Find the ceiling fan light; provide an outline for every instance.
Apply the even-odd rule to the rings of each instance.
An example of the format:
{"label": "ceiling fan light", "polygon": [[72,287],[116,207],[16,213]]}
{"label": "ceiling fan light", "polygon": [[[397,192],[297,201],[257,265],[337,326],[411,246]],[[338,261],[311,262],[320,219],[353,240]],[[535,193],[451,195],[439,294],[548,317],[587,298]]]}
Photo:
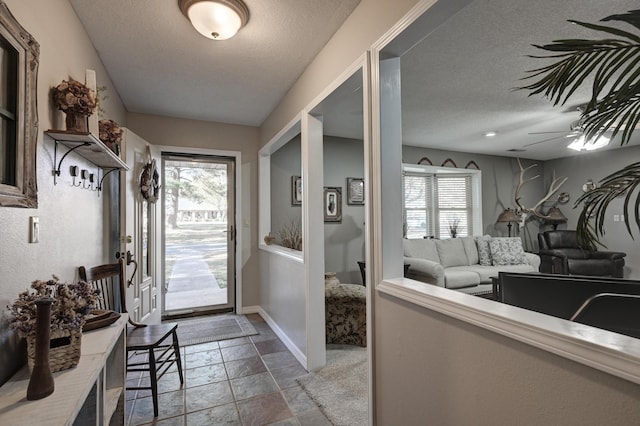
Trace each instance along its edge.
{"label": "ceiling fan light", "polygon": [[608,145],[610,141],[610,139],[604,136],[601,136],[594,140],[594,139],[587,141],[584,135],[582,135],[576,139],[568,145],[568,148],[577,151],[581,151],[583,150],[590,151],[602,148]]}
{"label": "ceiling fan light", "polygon": [[183,14],[189,19],[191,23],[198,32],[209,39],[220,40],[225,40],[234,36],[247,22],[249,18],[249,11],[245,4],[240,0],[179,0],[179,6]]}

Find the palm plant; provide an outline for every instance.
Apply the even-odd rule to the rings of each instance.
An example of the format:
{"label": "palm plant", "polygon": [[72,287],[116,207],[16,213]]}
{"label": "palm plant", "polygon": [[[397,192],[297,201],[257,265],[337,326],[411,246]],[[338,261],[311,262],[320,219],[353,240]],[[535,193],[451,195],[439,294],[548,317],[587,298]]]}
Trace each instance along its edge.
{"label": "palm plant", "polygon": [[[565,103],[588,78],[592,79],[591,99],[581,111],[580,124],[586,140],[594,141],[605,132],[612,132],[611,138],[620,134],[621,145],[627,144],[640,120],[640,36],[632,33],[608,26],[569,20],[575,24],[602,33],[605,38],[589,40],[585,39],[574,39],[556,40],[550,44],[533,46],[551,53],[530,57],[542,59],[554,59],[555,63],[530,71],[526,79],[537,79],[532,83],[520,89],[530,90],[530,95],[543,94],[557,105]],[[575,203],[575,207],[583,204],[577,227],[578,237],[583,244],[591,248],[601,243],[598,238],[604,234],[604,225],[607,206],[617,197],[624,195],[624,218],[628,233],[633,237],[628,213],[632,204],[636,227],[640,228],[640,195],[636,191],[640,183],[640,162],[636,162],[602,179],[598,187],[582,195]],[[633,10],[626,13],[608,16],[601,21],[617,21],[626,23],[640,31],[640,10]]]}

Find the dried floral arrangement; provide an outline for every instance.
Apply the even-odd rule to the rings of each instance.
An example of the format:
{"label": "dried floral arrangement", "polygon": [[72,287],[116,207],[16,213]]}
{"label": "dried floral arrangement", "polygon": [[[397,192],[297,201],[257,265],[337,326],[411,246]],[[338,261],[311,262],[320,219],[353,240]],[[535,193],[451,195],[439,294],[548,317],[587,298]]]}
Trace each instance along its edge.
{"label": "dried floral arrangement", "polygon": [[458,228],[460,223],[460,219],[459,218],[455,218],[451,220],[450,220],[448,225],[449,229],[450,236],[455,239],[458,233]]}
{"label": "dried floral arrangement", "polygon": [[122,140],[123,130],[118,123],[112,120],[108,119],[104,119],[99,121],[99,139],[105,143],[112,151],[119,155],[120,151],[120,144]]}
{"label": "dried floral arrangement", "polygon": [[79,281],[75,283],[61,283],[54,274],[53,279],[46,281],[36,280],[30,285],[34,291],[27,290],[19,294],[18,299],[8,306],[11,313],[10,327],[16,330],[21,337],[26,337],[35,333],[36,327],[36,306],[35,301],[43,297],[50,297],[54,299],[51,311],[51,331],[80,328],[85,324],[85,317],[96,305],[100,297],[98,292],[89,284],[83,281]]}
{"label": "dried floral arrangement", "polygon": [[279,232],[279,234],[281,241],[281,245],[285,247],[300,251],[302,250],[302,233],[300,221],[299,219],[291,219],[290,222],[284,225]]}
{"label": "dried floral arrangement", "polygon": [[95,91],[89,88],[85,84],[69,78],[69,81],[64,80],[52,90],[52,99],[55,106],[60,110],[66,113],[74,113],[88,116],[93,114],[96,110],[98,102]]}

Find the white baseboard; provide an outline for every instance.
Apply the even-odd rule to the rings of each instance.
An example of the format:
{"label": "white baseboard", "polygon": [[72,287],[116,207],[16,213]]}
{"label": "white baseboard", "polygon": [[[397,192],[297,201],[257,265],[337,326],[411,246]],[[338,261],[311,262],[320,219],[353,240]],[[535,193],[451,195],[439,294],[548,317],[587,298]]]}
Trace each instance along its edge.
{"label": "white baseboard", "polygon": [[256,313],[260,315],[285,345],[293,355],[307,371],[307,360],[306,356],[291,340],[286,334],[266,312],[261,306],[257,306],[242,307],[242,314],[252,314]]}

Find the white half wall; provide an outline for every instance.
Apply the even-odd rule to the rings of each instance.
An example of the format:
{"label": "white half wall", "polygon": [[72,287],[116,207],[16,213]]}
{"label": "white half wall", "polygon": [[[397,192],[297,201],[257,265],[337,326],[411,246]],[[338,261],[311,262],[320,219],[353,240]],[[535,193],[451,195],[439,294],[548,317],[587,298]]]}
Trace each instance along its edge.
{"label": "white half wall", "polygon": [[299,354],[305,358],[299,360],[302,364],[306,365],[307,348],[305,268],[301,258],[295,258],[286,255],[287,249],[275,247],[260,248],[260,307],[273,321],[295,347],[289,349],[295,354]]}

